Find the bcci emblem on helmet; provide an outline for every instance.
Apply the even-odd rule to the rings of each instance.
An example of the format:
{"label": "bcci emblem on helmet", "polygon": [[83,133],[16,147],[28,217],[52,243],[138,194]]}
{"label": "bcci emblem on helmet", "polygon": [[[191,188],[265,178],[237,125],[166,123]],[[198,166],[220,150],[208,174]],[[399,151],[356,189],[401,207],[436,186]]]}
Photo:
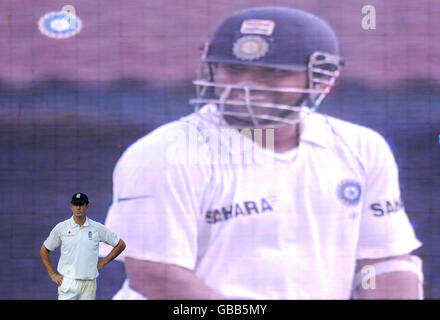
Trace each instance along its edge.
{"label": "bcci emblem on helmet", "polygon": [[244,60],[255,60],[264,57],[269,51],[269,43],[263,37],[257,36],[245,36],[240,38],[234,43],[233,48],[233,52],[235,56],[239,59]]}
{"label": "bcci emblem on helmet", "polygon": [[337,195],[340,200],[345,204],[349,206],[354,206],[358,204],[360,199],[361,193],[361,187],[360,183],[354,180],[345,180],[340,183],[337,188]]}

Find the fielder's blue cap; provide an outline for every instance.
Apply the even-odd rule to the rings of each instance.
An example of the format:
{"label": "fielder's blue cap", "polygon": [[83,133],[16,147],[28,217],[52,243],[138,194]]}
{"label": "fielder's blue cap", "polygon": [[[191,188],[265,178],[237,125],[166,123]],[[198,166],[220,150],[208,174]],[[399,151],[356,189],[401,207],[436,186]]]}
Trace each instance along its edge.
{"label": "fielder's blue cap", "polygon": [[82,193],[75,193],[72,197],[71,204],[76,205],[83,205],[88,204],[88,198],[86,194]]}

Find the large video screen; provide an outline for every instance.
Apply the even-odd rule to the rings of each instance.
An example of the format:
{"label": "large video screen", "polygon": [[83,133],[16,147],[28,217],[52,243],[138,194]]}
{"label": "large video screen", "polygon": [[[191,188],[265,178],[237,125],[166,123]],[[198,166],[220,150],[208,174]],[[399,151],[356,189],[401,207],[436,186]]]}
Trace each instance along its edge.
{"label": "large video screen", "polygon": [[[86,217],[106,227],[126,243],[125,251],[98,272],[96,299],[154,299],[215,298],[248,299],[353,299],[350,285],[355,279],[360,261],[401,257],[412,255],[422,261],[424,298],[440,299],[439,255],[440,169],[440,21],[440,2],[433,0],[371,0],[225,1],[201,0],[183,1],[129,0],[84,1],[22,0],[0,2],[0,147],[0,299],[58,299],[59,291],[41,260],[40,250],[53,229],[61,222],[72,219],[71,195],[85,193],[90,201]],[[252,162],[231,161],[233,152],[243,144],[251,136]],[[72,254],[63,248],[62,241],[73,241],[60,232],[60,246],[49,252],[55,273],[62,255]],[[225,158],[213,160],[206,141],[227,141],[228,148],[214,154]],[[104,259],[112,249],[99,232],[99,260]],[[174,276],[187,278],[187,285],[173,282]],[[326,51],[311,60],[310,51]],[[260,138],[266,148],[254,148]],[[380,287],[379,268],[374,286]],[[275,88],[301,88],[284,91]]]}

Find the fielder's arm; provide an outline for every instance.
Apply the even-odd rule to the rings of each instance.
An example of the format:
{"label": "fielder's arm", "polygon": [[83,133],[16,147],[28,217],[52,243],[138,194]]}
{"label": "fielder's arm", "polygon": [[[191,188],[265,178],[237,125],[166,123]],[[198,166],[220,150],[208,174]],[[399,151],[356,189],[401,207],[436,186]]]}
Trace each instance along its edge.
{"label": "fielder's arm", "polygon": [[100,270],[106,265],[113,260],[124,250],[125,250],[126,246],[125,242],[121,239],[120,239],[118,243],[107,256],[100,260],[99,259],[98,266],[98,270]]}
{"label": "fielder's arm", "polygon": [[44,244],[43,244],[41,248],[40,249],[40,255],[43,263],[47,271],[49,276],[53,282],[55,282],[59,287],[62,283],[63,277],[62,275],[57,275],[52,265],[51,259],[50,256],[50,250],[47,249]]}
{"label": "fielder's arm", "polygon": [[176,265],[167,264],[135,259],[127,257],[125,261],[125,269],[130,282],[130,287],[141,294],[150,299],[191,299],[196,300],[219,299],[226,299],[223,296],[208,286],[190,270]]}
{"label": "fielder's arm", "polygon": [[[423,275],[421,269],[421,261],[419,257],[408,255],[403,255],[399,256],[389,257],[378,259],[365,259],[357,261],[356,270],[356,279],[353,288],[353,297],[356,299],[423,299]],[[362,272],[363,269],[367,272]]]}

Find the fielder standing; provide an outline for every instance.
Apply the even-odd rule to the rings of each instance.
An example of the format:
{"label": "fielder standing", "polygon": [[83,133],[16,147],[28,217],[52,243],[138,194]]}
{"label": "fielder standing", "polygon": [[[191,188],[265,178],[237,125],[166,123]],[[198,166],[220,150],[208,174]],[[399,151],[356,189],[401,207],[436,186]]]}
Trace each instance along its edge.
{"label": "fielder standing", "polygon": [[[58,285],[58,300],[94,300],[96,295],[96,279],[101,269],[120,254],[125,248],[125,244],[122,239],[103,225],[87,217],[86,213],[90,206],[87,195],[81,193],[77,193],[72,196],[71,205],[72,217],[57,224],[52,230],[40,249],[41,258],[46,269],[52,281]],[[98,262],[98,254],[99,242],[104,242],[113,247],[113,250],[104,258]],[[55,249],[61,245],[61,254],[57,269],[58,273],[53,269],[49,253]]]}

